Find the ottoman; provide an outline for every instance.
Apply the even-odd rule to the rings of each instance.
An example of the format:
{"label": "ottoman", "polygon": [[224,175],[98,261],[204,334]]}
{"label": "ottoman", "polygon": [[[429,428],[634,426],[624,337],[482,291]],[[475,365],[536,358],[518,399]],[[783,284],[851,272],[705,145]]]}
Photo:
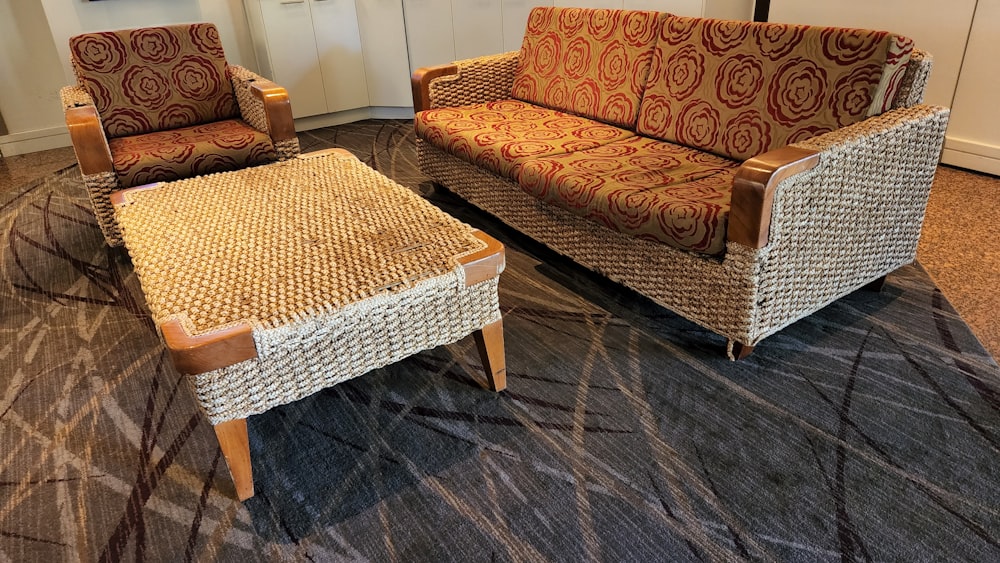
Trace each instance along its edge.
{"label": "ottoman", "polygon": [[505,264],[503,244],[449,216],[408,189],[379,174],[342,149],[330,149],[267,165],[123,190],[111,195],[123,237],[154,321],[179,372],[189,375],[198,401],[214,428],[241,501],[254,495],[246,418],[428,349],[474,335],[490,388],[504,390],[506,375],[497,284]]}

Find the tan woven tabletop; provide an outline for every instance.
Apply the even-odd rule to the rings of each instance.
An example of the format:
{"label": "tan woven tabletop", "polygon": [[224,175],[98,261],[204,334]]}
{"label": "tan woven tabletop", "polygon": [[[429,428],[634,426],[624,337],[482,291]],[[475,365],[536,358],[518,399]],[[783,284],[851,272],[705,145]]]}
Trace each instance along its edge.
{"label": "tan woven tabletop", "polygon": [[472,229],[354,158],[335,153],[302,157],[258,167],[171,182],[149,189],[125,192],[125,204],[117,209],[119,223],[154,321],[159,324],[170,318],[179,318],[192,336],[244,321],[256,328],[271,328],[315,314],[332,311],[373,296],[400,291],[424,280],[459,270],[457,258],[485,248],[485,243],[472,235]]}

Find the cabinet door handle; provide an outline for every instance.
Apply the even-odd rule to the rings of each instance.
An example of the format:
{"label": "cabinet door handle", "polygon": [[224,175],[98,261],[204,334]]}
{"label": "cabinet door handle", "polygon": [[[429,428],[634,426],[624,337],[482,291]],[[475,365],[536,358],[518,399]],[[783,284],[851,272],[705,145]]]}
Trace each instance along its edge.
{"label": "cabinet door handle", "polygon": [[303,4],[305,0],[282,0],[281,3],[283,5],[299,4]]}

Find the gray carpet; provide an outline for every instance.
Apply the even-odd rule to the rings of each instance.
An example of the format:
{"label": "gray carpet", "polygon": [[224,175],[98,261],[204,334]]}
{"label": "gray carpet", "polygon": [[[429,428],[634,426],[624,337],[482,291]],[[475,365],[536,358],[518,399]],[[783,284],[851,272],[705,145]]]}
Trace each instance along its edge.
{"label": "gray carpet", "polygon": [[500,285],[507,348],[508,390],[498,395],[485,390],[473,340],[437,348],[248,420],[257,496],[239,504],[211,427],[198,409],[187,382],[174,371],[150,322],[127,256],[104,247],[75,166],[0,196],[0,226],[4,234],[0,273],[0,561],[243,561],[273,560],[476,561],[722,561],[998,561],[1000,555],[1000,370],[917,264],[892,273],[882,293],[857,292],[766,340],[743,362],[725,360],[723,339],[550,252],[427,182],[415,168],[411,123],[369,121],[301,134],[304,150],[343,145],[380,170],[508,245],[508,266]]}

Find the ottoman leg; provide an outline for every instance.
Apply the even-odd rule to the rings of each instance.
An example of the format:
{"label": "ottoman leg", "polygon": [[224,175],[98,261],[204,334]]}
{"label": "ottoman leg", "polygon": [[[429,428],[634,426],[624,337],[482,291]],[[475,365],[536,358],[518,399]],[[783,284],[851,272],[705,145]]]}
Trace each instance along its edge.
{"label": "ottoman leg", "polygon": [[506,368],[505,363],[502,318],[474,332],[474,337],[491,390],[498,392],[506,389]]}
{"label": "ottoman leg", "polygon": [[243,501],[254,495],[254,490],[246,418],[227,421],[213,425],[222,451],[233,479],[239,500]]}

